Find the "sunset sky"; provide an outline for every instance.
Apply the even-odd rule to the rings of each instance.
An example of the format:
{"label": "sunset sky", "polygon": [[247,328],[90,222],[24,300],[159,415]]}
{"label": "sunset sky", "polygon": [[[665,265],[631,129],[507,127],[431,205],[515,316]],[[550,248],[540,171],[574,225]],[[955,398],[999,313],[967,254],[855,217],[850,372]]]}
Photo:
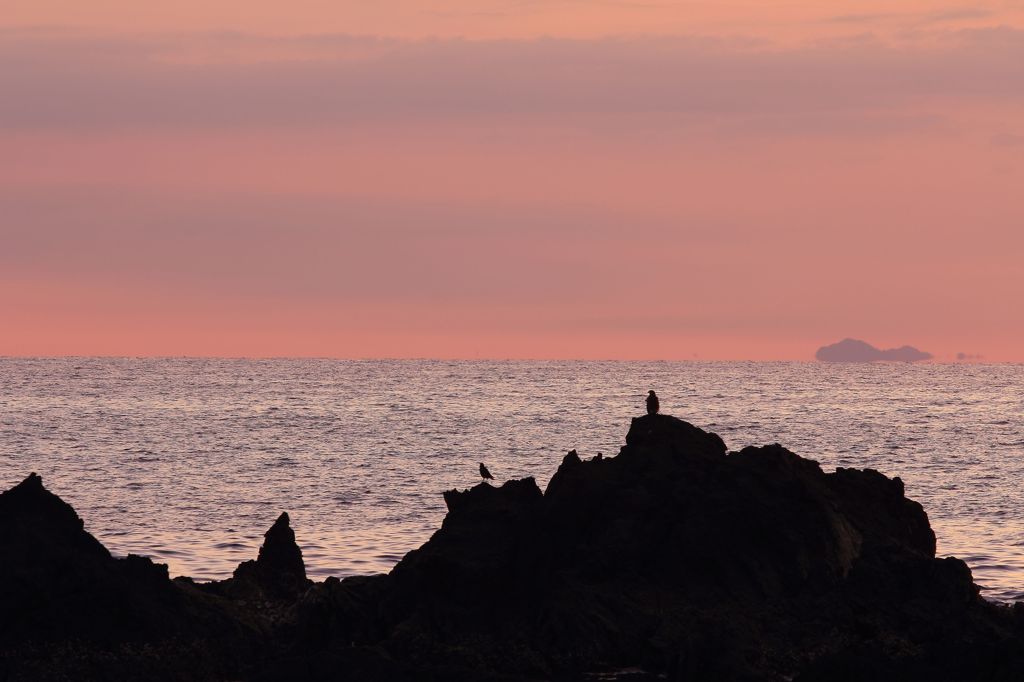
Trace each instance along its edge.
{"label": "sunset sky", "polygon": [[947,360],[960,353],[1024,362],[1024,0],[959,5],[901,0],[674,2],[655,0],[296,0],[252,3],[235,0],[4,0],[0,16],[0,355],[165,355],[514,358],[810,359],[817,347],[851,335],[885,347],[910,343]]}

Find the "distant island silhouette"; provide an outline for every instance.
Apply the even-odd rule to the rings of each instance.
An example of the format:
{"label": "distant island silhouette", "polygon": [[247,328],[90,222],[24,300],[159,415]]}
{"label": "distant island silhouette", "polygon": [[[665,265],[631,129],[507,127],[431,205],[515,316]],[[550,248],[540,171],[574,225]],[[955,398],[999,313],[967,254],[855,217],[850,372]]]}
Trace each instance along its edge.
{"label": "distant island silhouette", "polygon": [[819,348],[815,355],[817,360],[825,362],[878,362],[882,361],[901,362],[914,362],[932,359],[933,355],[908,345],[897,348],[882,350],[862,340],[847,338],[836,343]]}

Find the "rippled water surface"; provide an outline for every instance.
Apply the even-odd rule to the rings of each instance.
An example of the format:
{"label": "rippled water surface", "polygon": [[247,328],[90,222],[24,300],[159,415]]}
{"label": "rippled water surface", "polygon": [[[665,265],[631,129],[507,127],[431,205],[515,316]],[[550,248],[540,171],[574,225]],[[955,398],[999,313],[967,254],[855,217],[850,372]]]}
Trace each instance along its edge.
{"label": "rippled water surface", "polygon": [[777,442],[831,470],[836,466],[870,467],[904,478],[908,495],[924,503],[938,535],[939,553],[965,558],[990,599],[1024,599],[1024,365],[832,365],[809,363],[654,363],[135,359],[0,359],[0,485],[5,489],[36,470],[47,486],[77,508],[88,529],[117,554],[140,553],[169,564],[172,573],[210,580],[228,576],[238,562],[254,557],[264,532],[283,509],[289,511],[312,578],[385,571],[438,528],[445,511],[441,491],[477,483],[477,462],[485,461],[498,479],[534,475],[543,487],[566,451],[575,447],[583,455],[617,452],[648,388],[659,390],[663,410],[720,434],[731,448]]}

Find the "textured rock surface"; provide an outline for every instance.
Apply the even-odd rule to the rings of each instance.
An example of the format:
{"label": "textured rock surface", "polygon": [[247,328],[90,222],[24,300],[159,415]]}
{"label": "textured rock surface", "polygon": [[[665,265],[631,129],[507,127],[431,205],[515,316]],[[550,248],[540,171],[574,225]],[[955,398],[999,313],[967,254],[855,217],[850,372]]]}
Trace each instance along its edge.
{"label": "textured rock surface", "polygon": [[310,583],[286,513],[269,529],[257,560],[242,563],[231,580],[202,585],[166,578],[166,569],[141,558],[115,559],[86,532],[72,509],[44,489],[36,476],[0,496],[0,679],[293,679],[423,680],[574,679],[591,672],[636,667],[677,680],[1024,680],[1024,617],[1018,609],[981,601],[966,564],[956,559],[935,559],[935,539],[923,508],[905,497],[902,482],[869,470],[825,471],[776,444],[729,453],[719,437],[666,415],[635,418],[619,456],[585,460],[570,451],[543,493],[532,478],[444,493],[449,513],[434,536],[385,575]]}

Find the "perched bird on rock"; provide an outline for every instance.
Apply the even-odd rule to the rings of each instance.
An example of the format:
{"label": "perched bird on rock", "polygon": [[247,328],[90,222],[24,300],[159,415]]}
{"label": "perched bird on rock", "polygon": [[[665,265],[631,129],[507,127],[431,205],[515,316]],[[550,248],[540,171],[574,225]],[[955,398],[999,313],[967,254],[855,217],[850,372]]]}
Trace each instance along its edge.
{"label": "perched bird on rock", "polygon": [[648,415],[653,415],[658,413],[660,409],[660,402],[654,390],[650,390],[646,400],[646,406]]}
{"label": "perched bird on rock", "polygon": [[487,480],[493,480],[493,477],[487,468],[483,463],[479,463],[479,471],[482,479]]}

